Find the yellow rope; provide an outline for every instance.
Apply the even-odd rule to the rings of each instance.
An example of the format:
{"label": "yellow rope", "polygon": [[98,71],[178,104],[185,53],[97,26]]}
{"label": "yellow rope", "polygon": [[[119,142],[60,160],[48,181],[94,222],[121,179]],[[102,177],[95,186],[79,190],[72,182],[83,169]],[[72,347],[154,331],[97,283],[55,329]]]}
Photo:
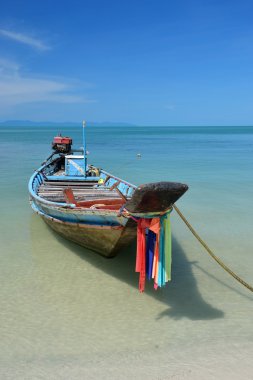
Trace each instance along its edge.
{"label": "yellow rope", "polygon": [[177,207],[178,206],[173,205],[173,207],[180,217],[184,222],[190,230],[192,233],[211,256],[220,266],[232,276],[240,283],[250,290],[252,293],[253,291],[253,287],[246,282],[237,275],[222,262],[212,251],[208,246],[200,237],[197,233],[184,216]]}

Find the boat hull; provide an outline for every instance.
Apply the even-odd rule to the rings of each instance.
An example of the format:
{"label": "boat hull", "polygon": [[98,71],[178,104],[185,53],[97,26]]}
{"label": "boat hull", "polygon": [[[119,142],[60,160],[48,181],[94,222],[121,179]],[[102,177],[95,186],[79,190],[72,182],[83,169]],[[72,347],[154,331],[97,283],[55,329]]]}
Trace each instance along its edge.
{"label": "boat hull", "polygon": [[45,214],[37,209],[33,203],[32,207],[36,213],[40,215],[47,225],[51,227],[56,232],[65,238],[78,244],[86,248],[96,252],[105,257],[112,257],[116,256],[118,252],[136,238],[136,224],[130,220],[127,222],[125,226],[120,225],[116,226],[102,225],[96,225],[80,223],[76,223],[64,221]]}
{"label": "boat hull", "polygon": [[84,225],[73,224],[49,219],[43,218],[44,220],[52,229],[65,238],[78,244],[88,249],[95,251],[105,257],[114,257],[119,251],[119,250],[128,245],[131,241],[135,239],[136,235],[136,228],[120,227],[116,227]]}

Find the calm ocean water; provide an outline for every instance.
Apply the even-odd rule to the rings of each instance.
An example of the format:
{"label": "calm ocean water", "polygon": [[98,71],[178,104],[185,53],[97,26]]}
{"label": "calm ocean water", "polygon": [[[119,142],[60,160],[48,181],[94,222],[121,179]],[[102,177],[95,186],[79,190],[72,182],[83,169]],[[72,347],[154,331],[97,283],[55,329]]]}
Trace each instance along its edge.
{"label": "calm ocean water", "polygon": [[[81,128],[29,127],[0,127],[0,199],[1,207],[0,230],[1,283],[0,294],[1,307],[0,320],[0,379],[132,379],[253,379],[253,361],[252,294],[223,271],[203,250],[174,212],[172,216],[173,248],[172,282],[160,291],[154,291],[151,284],[143,295],[138,293],[138,276],[134,273],[135,245],[130,246],[114,259],[108,260],[66,241],[55,234],[31,211],[28,200],[27,183],[30,176],[50,152],[51,139],[59,132],[73,136],[75,146],[81,146]],[[135,184],[163,180],[179,181],[189,184],[189,190],[177,204],[200,234],[220,257],[236,272],[252,285],[253,279],[253,171],[253,127],[153,127],[95,128],[87,127],[87,138],[89,161]],[[141,160],[135,156],[141,152]]]}

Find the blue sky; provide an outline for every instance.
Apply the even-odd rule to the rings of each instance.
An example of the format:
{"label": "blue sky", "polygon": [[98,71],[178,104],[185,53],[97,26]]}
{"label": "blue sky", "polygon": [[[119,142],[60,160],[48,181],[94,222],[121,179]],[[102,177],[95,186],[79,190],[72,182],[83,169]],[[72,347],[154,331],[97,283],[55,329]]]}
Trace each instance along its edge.
{"label": "blue sky", "polygon": [[235,0],[203,1],[137,0],[98,0],[68,1],[64,0],[22,1],[9,0],[1,3],[0,22],[0,121],[11,119],[27,119],[37,121],[80,121],[84,119],[97,122],[123,122],[142,125],[253,125],[253,1]]}

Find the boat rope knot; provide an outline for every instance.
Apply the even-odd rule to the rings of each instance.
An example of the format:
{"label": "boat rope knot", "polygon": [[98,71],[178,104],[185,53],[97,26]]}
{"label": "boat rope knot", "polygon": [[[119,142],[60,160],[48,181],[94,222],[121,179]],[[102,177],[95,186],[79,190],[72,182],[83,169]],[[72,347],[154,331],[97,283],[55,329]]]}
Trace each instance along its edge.
{"label": "boat rope knot", "polygon": [[144,213],[133,213],[129,212],[124,206],[120,209],[118,216],[122,216],[124,217],[133,219],[136,223],[138,220],[138,218],[149,219],[157,218],[161,217],[166,214],[170,214],[173,210],[173,207],[171,207],[161,212],[156,212],[148,213],[142,212]]}
{"label": "boat rope knot", "polygon": [[252,292],[253,292],[253,287],[236,274],[228,267],[223,263],[221,259],[217,257],[204,241],[201,238],[197,233],[192,226],[187,220],[178,208],[177,206],[173,205],[173,207],[179,216],[183,221],[192,233],[209,254],[224,270],[237,280],[241,284]]}

